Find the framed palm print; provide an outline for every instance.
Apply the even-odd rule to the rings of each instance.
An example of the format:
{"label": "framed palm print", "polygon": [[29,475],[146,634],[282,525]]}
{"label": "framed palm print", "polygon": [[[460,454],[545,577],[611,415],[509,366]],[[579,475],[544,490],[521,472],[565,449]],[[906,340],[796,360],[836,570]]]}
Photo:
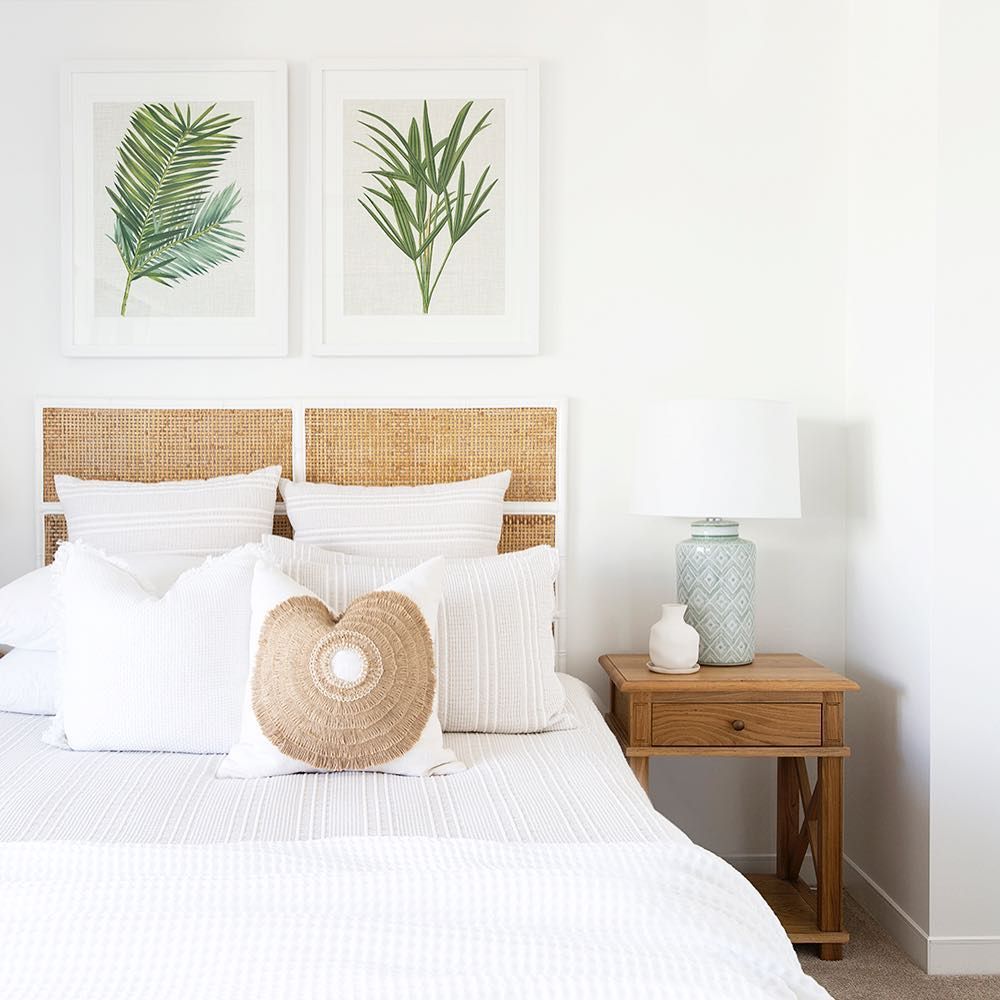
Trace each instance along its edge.
{"label": "framed palm print", "polygon": [[538,109],[537,66],[523,61],[504,61],[317,64],[313,72],[309,263],[314,353],[338,355],[489,355],[538,353]]}
{"label": "framed palm print", "polygon": [[72,63],[63,71],[63,349],[74,356],[274,356],[287,354],[288,286],[287,72],[284,62],[231,61],[206,63]]}

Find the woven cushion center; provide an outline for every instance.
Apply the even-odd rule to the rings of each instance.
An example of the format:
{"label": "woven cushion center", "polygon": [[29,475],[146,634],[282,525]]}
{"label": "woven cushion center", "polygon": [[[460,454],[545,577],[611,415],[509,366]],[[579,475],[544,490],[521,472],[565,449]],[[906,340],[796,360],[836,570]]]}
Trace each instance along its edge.
{"label": "woven cushion center", "polygon": [[350,701],[366,697],[377,687],[384,674],[381,655],[377,646],[365,635],[357,631],[336,627],[317,641],[309,660],[309,669],[313,684],[329,698],[340,701]]}
{"label": "woven cushion center", "polygon": [[409,598],[393,591],[378,591],[354,600],[338,620],[317,597],[292,597],[270,610],[261,629],[252,688],[252,707],[266,739],[288,756],[328,770],[362,769],[383,764],[404,754],[416,744],[431,713],[435,682],[433,649],[428,627],[416,604]]}
{"label": "woven cushion center", "polygon": [[331,655],[329,665],[329,670],[333,677],[343,685],[354,683],[362,680],[369,667],[368,662],[362,650],[355,646],[338,646]]}

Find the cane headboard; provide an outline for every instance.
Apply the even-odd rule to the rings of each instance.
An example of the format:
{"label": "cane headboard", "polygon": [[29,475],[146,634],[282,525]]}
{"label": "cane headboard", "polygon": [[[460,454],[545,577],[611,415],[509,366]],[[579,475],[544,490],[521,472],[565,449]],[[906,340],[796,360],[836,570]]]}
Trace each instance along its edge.
{"label": "cane headboard", "polygon": [[[52,478],[59,473],[94,479],[144,481],[208,477],[243,472],[273,464],[282,465],[283,474],[293,479],[359,485],[413,485],[466,479],[510,468],[513,475],[506,499],[500,552],[514,551],[541,544],[563,545],[565,408],[560,401],[413,401],[305,400],[226,403],[82,400],[41,400],[38,405],[38,561],[49,563],[67,531]],[[292,536],[281,502],[276,504],[274,533]]]}

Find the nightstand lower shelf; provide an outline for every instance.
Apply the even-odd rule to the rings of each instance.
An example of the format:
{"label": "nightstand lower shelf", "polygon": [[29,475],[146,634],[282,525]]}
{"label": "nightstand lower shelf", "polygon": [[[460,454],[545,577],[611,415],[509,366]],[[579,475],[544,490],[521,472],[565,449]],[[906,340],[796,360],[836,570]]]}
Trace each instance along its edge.
{"label": "nightstand lower shelf", "polygon": [[847,931],[821,931],[817,925],[815,891],[800,878],[794,882],[780,878],[775,875],[758,874],[746,876],[772,909],[793,944],[845,944],[850,940]]}

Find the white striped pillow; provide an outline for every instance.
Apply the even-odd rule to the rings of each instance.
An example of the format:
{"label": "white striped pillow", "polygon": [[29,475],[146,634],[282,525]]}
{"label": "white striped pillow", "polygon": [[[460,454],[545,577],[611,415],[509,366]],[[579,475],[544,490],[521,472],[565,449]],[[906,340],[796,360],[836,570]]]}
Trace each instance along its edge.
{"label": "white striped pillow", "polygon": [[[555,607],[554,585],[558,569],[558,555],[552,547],[540,546],[519,552],[475,558],[447,558],[437,633],[438,715],[444,731],[469,732],[524,733],[576,727],[571,715],[565,712],[565,692],[555,672],[555,649],[552,629]],[[334,609],[343,609],[352,599],[375,589],[417,565],[421,560],[352,556],[273,536],[264,539],[263,549],[285,574],[311,590]]]}
{"label": "white striped pillow", "polygon": [[201,556],[216,555],[255,541],[273,530],[274,505],[281,466],[272,466],[249,473],[199,480],[149,483],[85,480],[66,475],[55,475],[55,486],[65,514],[70,541],[83,541],[110,554],[169,553]]}
{"label": "white striped pillow", "polygon": [[504,497],[512,475],[509,470],[476,479],[415,487],[373,487],[281,481],[282,496],[297,540],[347,553],[429,557],[437,555],[456,556],[495,555],[502,527]]}

